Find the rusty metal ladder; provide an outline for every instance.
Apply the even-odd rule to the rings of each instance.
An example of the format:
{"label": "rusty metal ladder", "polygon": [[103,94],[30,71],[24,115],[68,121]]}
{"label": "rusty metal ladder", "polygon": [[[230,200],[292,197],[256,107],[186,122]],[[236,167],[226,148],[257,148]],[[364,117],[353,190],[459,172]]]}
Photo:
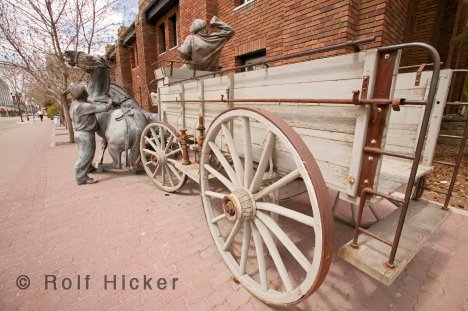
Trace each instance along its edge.
{"label": "rusty metal ladder", "polygon": [[[425,103],[425,109],[416,148],[414,155],[410,155],[393,152],[379,148],[385,126],[386,110],[381,109],[379,119],[375,120],[369,124],[366,144],[363,150],[364,154],[359,186],[360,196],[357,221],[355,227],[353,239],[350,246],[355,249],[359,248],[358,241],[359,235],[362,233],[391,247],[389,258],[385,265],[390,269],[395,269],[394,262],[407,212],[416,178],[417,171],[422,154],[423,147],[437,88],[440,72],[440,68],[441,64],[439,55],[435,48],[425,43],[408,43],[379,48],[379,62],[375,84],[374,97],[388,97],[390,93],[392,78],[391,80],[392,73],[388,71],[393,70],[398,51],[407,48],[416,48],[426,50],[432,57],[434,66],[427,100]],[[380,192],[374,189],[374,180],[377,168],[376,162],[374,158],[379,158],[384,155],[398,158],[409,159],[413,161],[409,178],[406,188],[404,199]],[[397,226],[393,241],[384,238],[360,226],[361,224],[363,211],[366,201],[372,196],[377,196],[388,200],[392,203],[401,208]],[[370,165],[364,161],[372,159],[374,164]]]}
{"label": "rusty metal ladder", "polygon": [[[447,192],[440,191],[429,187],[425,184],[425,178],[421,182],[420,191],[417,195],[419,198],[422,194],[422,190],[426,190],[445,195],[445,199],[443,207],[444,209],[448,209],[448,206],[450,201],[461,164],[468,135],[468,117],[467,117],[462,135],[453,135],[439,134],[438,138],[450,138],[460,140],[459,147],[455,163],[448,162],[435,160],[431,161],[434,163],[450,167],[452,168],[451,179]],[[468,102],[447,102],[446,105],[449,106],[468,106]],[[468,69],[455,69],[452,73],[467,73]]]}

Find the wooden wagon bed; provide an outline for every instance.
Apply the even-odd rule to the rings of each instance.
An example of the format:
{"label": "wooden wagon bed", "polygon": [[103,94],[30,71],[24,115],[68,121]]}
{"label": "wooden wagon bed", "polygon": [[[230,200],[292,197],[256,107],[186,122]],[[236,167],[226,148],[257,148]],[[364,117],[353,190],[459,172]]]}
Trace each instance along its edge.
{"label": "wooden wagon bed", "polygon": [[[155,168],[146,172],[154,179],[162,162],[162,182],[153,180],[164,191],[177,191],[188,177],[201,184],[201,193],[210,231],[219,250],[232,272],[240,282],[261,299],[271,304],[286,305],[298,302],[315,290],[323,280],[331,260],[329,255],[333,241],[330,200],[321,187],[321,183],[338,192],[340,198],[359,208],[354,239],[340,249],[339,256],[385,284],[390,284],[449,214],[437,206],[426,201],[412,202],[407,214],[408,203],[412,189],[408,186],[402,200],[399,190],[407,184],[412,185],[432,170],[432,160],[452,74],[452,70],[423,71],[416,80],[416,73],[399,73],[400,48],[409,47],[424,48],[438,58],[432,47],[419,43],[376,49],[227,75],[208,75],[203,72],[191,73],[184,69],[167,67],[156,70],[155,75],[159,82],[158,93],[152,93],[152,101],[158,108],[161,121],[154,125],[149,125],[142,138],[142,156],[144,164]],[[314,237],[310,239],[324,250],[320,253],[313,251],[321,263],[310,262],[283,230],[278,215],[286,217],[314,227]],[[377,203],[383,199],[401,207],[368,230],[361,227],[362,212],[367,203]],[[273,240],[268,234],[269,229],[307,273],[300,286],[294,287]],[[307,193],[313,210],[312,215],[281,207],[279,201],[288,199]],[[280,283],[268,284],[263,259],[262,238],[279,273]],[[245,267],[252,233],[257,252],[259,276],[250,276]],[[243,233],[242,253],[237,260],[231,246],[238,232]],[[222,219],[229,219],[234,226],[225,234],[217,226]],[[228,188],[227,193],[214,190],[211,179]],[[213,205],[223,205],[224,214],[215,214]],[[166,169],[174,171],[165,179],[165,161],[170,161]],[[181,151],[181,158],[165,158]],[[175,186],[173,176],[177,176],[180,182]],[[284,290],[277,290],[276,286],[284,286]],[[256,212],[256,203],[262,211]],[[401,229],[406,215],[406,225]],[[387,262],[390,245],[391,253]],[[400,247],[395,257],[399,241]]]}

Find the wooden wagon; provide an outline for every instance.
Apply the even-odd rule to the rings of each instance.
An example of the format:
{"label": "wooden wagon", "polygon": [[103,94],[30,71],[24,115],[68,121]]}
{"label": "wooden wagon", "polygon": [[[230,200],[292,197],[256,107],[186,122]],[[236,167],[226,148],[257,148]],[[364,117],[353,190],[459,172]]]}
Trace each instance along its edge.
{"label": "wooden wagon", "polygon": [[[434,47],[420,43],[412,43],[361,51],[358,46],[371,40],[364,39],[265,60],[261,70],[239,72],[244,66],[207,73],[174,68],[173,64],[157,69],[158,92],[152,95],[159,111],[160,121],[146,126],[141,139],[141,157],[147,174],[161,190],[172,192],[179,190],[189,178],[200,184],[202,201],[208,225],[216,246],[235,278],[260,299],[269,304],[286,305],[298,303],[317,290],[325,278],[332,260],[333,248],[333,204],[338,197],[350,203],[356,210],[354,239],[339,249],[340,256],[355,266],[386,284],[390,284],[449,213],[426,200],[412,201],[412,193],[418,180],[429,172],[451,76],[451,70],[440,71],[440,58]],[[433,57],[433,71],[398,74],[402,49],[425,49]],[[383,199],[395,204],[397,210],[367,230],[362,224],[363,210]],[[304,60],[309,55],[353,47],[355,53],[312,60]],[[301,62],[277,65],[297,57]],[[335,201],[327,189],[334,189],[337,194]],[[223,75],[229,71],[238,71],[234,74]]]}

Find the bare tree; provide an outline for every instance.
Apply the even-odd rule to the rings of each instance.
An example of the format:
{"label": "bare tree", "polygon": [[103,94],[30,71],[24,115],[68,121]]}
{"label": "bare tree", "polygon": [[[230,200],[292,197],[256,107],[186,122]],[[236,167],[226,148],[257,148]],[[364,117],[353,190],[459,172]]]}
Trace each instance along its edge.
{"label": "bare tree", "polygon": [[94,52],[113,40],[112,36],[117,26],[109,16],[112,9],[115,4],[115,0],[1,0],[0,5],[0,46],[4,49],[0,51],[0,64],[22,70],[28,78],[35,80],[46,91],[53,96],[56,101],[63,110],[66,125],[68,129],[70,142],[74,142],[74,135],[69,112],[69,104],[66,93],[70,83],[80,81],[84,77],[67,65],[67,61],[64,55],[65,50]]}

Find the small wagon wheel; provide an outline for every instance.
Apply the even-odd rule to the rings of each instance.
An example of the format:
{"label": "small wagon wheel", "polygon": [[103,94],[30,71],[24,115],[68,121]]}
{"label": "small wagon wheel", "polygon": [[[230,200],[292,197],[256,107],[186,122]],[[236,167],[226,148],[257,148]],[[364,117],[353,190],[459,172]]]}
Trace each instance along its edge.
{"label": "small wagon wheel", "polygon": [[[207,133],[202,149],[200,168],[201,194],[208,225],[214,241],[224,260],[236,279],[261,300],[269,304],[285,306],[298,303],[317,290],[327,274],[332,259],[333,243],[333,219],[329,197],[322,175],[311,153],[299,135],[283,120],[275,114],[260,109],[236,108],[220,114],[212,123]],[[303,194],[305,212],[293,210],[278,204],[279,200],[269,199],[292,181],[304,182],[307,192]],[[278,146],[282,146],[280,152],[286,153],[293,165],[288,174],[284,172],[274,181],[264,179],[271,156]],[[301,239],[285,232],[301,227],[308,233]],[[222,166],[223,170],[216,170],[210,164],[210,153],[215,154]],[[232,161],[227,161],[225,155],[229,155]],[[308,250],[303,249],[304,244],[308,244]],[[258,142],[254,150],[254,141]]]}
{"label": "small wagon wheel", "polygon": [[140,145],[141,160],[146,173],[157,186],[159,188],[167,192],[175,192],[183,186],[187,179],[186,174],[179,170],[176,164],[181,155],[181,146],[178,139],[179,135],[175,128],[166,122],[158,121],[147,125],[144,129],[141,136]]}

